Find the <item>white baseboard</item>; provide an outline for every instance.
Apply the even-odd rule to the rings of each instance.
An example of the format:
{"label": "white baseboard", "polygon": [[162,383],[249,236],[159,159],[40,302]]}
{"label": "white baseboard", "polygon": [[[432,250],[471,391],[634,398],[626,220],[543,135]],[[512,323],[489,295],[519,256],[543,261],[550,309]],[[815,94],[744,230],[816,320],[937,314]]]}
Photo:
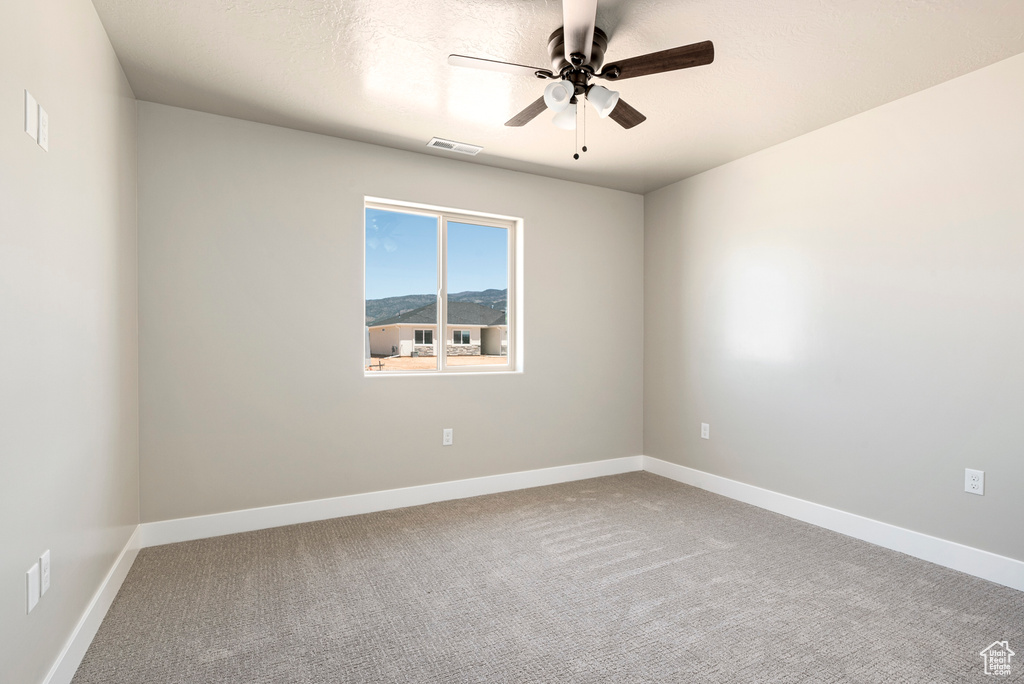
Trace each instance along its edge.
{"label": "white baseboard", "polygon": [[359,494],[155,522],[142,524],[141,546],[146,547],[373,512],[541,486],[642,470],[643,456],[632,456],[584,463]]}
{"label": "white baseboard", "polygon": [[148,523],[140,525],[139,547],[146,547],[425,504],[643,470],[931,562],[1019,590],[1024,591],[1024,562],[744,483],[647,456],[634,456],[606,460],[309,501]]}
{"label": "white baseboard", "polygon": [[137,526],[89,603],[74,630],[44,680],[44,684],[69,684],[71,681],[120,588],[140,549],[140,526]]}
{"label": "white baseboard", "polygon": [[826,506],[644,455],[643,470],[846,535],[1009,587],[1024,591],[1024,562]]}

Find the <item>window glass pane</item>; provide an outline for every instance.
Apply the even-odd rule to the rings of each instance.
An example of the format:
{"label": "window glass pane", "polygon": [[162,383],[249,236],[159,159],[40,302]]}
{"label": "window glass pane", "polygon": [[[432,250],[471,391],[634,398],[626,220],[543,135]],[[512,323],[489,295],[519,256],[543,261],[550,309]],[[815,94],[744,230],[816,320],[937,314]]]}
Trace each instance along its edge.
{"label": "window glass pane", "polygon": [[447,264],[448,324],[481,326],[475,338],[469,330],[460,328],[452,340],[458,346],[456,355],[449,354],[446,363],[450,366],[481,365],[508,365],[507,344],[508,329],[505,313],[508,309],[508,292],[509,230],[502,228],[449,221],[447,225]]}
{"label": "window glass pane", "polygon": [[[365,208],[365,283],[366,367],[371,371],[398,371],[437,370],[439,363],[435,347],[423,337],[424,330],[432,333],[437,324],[438,252],[438,219],[434,217],[370,208]],[[423,325],[418,331],[408,324]]]}
{"label": "window glass pane", "polygon": [[430,330],[426,330],[424,333],[424,344],[431,345],[433,344],[433,332]]}

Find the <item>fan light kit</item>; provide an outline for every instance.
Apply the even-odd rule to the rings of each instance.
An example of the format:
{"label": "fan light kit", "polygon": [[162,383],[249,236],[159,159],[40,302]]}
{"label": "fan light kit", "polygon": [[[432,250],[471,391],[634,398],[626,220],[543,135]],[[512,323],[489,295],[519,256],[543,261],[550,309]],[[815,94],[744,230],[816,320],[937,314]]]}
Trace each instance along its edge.
{"label": "fan light kit", "polygon": [[560,112],[566,109],[575,96],[575,92],[572,84],[567,81],[554,81],[545,88],[543,99],[546,106],[553,111]]}
{"label": "fan light kit", "polygon": [[617,91],[612,91],[600,85],[592,85],[587,94],[587,100],[593,104],[598,113],[601,118],[605,118],[614,110],[620,99],[620,95]]}
{"label": "fan light kit", "polygon": [[572,104],[558,111],[552,119],[553,124],[557,127],[564,130],[575,130],[576,126],[577,104]]}
{"label": "fan light kit", "polygon": [[553,32],[547,43],[552,68],[548,69],[454,54],[449,55],[448,62],[453,65],[532,76],[554,81],[546,86],[542,96],[506,122],[505,126],[520,127],[531,121],[547,108],[556,113],[552,122],[561,129],[575,130],[577,105],[580,97],[591,102],[601,118],[609,117],[625,129],[629,129],[645,121],[646,117],[620,98],[620,93],[589,82],[593,77],[613,81],[710,64],[714,59],[714,48],[711,40],[639,56],[604,65],[604,56],[608,43],[607,35],[596,25],[597,0],[563,0],[563,27]]}

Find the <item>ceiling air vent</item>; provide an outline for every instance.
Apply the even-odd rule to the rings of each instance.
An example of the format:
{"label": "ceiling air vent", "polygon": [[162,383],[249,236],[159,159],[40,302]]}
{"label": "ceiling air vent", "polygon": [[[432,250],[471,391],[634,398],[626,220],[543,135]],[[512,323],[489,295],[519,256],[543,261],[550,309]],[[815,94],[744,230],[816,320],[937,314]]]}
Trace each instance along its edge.
{"label": "ceiling air vent", "polygon": [[463,143],[453,141],[434,137],[427,144],[428,147],[436,148],[468,155],[474,156],[480,152],[483,148],[479,146]]}

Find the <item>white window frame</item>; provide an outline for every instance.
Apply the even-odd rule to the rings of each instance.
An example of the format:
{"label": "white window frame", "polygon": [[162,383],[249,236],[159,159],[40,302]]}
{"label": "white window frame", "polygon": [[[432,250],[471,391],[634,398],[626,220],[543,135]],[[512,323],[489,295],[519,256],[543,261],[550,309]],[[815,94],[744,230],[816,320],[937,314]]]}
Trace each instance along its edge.
{"label": "white window frame", "polygon": [[[445,344],[437,344],[438,367],[433,369],[381,372],[365,371],[365,360],[361,359],[365,377],[424,376],[443,374],[521,373],[523,369],[523,317],[518,295],[523,275],[521,256],[523,248],[523,222],[522,218],[462,210],[374,197],[365,196],[363,210],[364,267],[363,278],[365,303],[366,209],[374,209],[433,217],[438,219],[437,309],[438,316],[434,341],[445,340]],[[505,364],[452,366],[447,365],[447,340],[452,339],[447,320],[447,229],[450,222],[501,228],[507,230],[507,286],[508,294],[505,318],[507,343]],[[452,325],[451,330],[462,329]],[[415,333],[412,341],[415,346]]]}
{"label": "white window frame", "polygon": [[[434,331],[430,329],[422,328],[414,328],[413,335],[413,344],[422,346],[433,345],[433,337]],[[431,342],[416,342],[416,333],[423,333],[423,338],[425,341],[427,333],[431,335]]]}
{"label": "white window frame", "polygon": [[[467,346],[472,345],[472,331],[467,329],[459,328],[452,328],[452,342],[453,346]],[[455,343],[454,333],[459,333],[460,341]],[[468,343],[461,340],[466,339],[466,335],[470,335]]]}

